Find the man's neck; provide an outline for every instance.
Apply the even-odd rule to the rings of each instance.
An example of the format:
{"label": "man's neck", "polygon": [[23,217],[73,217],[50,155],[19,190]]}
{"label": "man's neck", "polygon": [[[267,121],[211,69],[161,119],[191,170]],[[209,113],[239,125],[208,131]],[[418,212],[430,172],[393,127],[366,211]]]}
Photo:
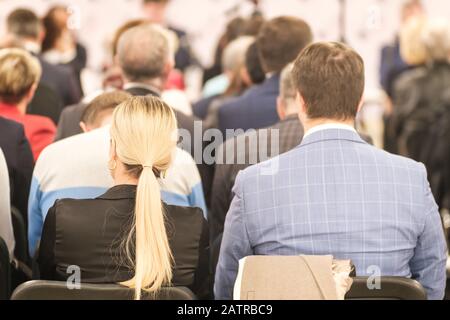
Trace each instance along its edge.
{"label": "man's neck", "polygon": [[126,81],[125,85],[137,85],[146,86],[152,89],[152,90],[156,90],[159,94],[160,93],[164,90],[164,83],[162,79],[157,78],[157,79],[144,80],[138,81]]}
{"label": "man's neck", "polygon": [[349,127],[355,128],[355,121],[354,119],[342,121],[343,120],[325,119],[306,119],[303,124],[304,126],[305,132],[307,132],[317,127],[324,125],[328,125],[333,124],[351,126]]}
{"label": "man's neck", "polygon": [[40,54],[41,50],[41,46],[38,41],[31,39],[23,39],[21,42],[22,47],[27,51],[36,55]]}

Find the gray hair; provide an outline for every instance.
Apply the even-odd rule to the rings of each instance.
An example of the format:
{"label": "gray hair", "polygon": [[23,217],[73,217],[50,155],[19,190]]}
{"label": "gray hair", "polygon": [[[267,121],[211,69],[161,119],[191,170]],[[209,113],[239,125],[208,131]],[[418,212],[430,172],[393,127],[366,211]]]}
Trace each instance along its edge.
{"label": "gray hair", "polygon": [[222,61],[222,66],[224,71],[233,71],[245,64],[245,59],[246,53],[248,49],[254,42],[255,38],[251,36],[241,36],[233,41],[229,44],[227,46],[224,51]]}
{"label": "gray hair", "polygon": [[163,76],[165,66],[170,60],[170,49],[169,42],[165,34],[157,27],[147,24],[132,28],[124,33],[119,39],[117,52],[119,64],[126,78],[131,81],[139,81],[153,79]]}
{"label": "gray hair", "polygon": [[427,54],[428,59],[433,62],[438,61],[448,61],[450,56],[450,25],[447,20],[441,19],[436,19],[428,22],[425,27],[422,35],[423,41]]}

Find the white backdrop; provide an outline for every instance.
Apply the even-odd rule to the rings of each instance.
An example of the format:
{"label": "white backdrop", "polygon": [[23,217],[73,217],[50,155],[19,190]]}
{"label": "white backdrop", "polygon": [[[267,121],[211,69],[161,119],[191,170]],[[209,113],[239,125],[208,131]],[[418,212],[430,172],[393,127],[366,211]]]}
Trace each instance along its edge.
{"label": "white backdrop", "polygon": [[[2,22],[0,30],[4,28],[4,21],[10,11],[20,6],[32,8],[39,14],[45,13],[49,6],[57,3],[71,5],[74,11],[72,22],[76,28],[80,41],[89,48],[89,67],[95,70],[99,68],[105,56],[105,44],[117,27],[127,20],[141,16],[140,8],[141,0],[20,0],[0,0],[0,18]],[[361,53],[365,60],[367,67],[367,89],[372,90],[378,88],[378,77],[379,53],[381,45],[392,40],[398,27],[399,19],[399,9],[403,0],[347,0],[346,18],[346,34],[348,42]],[[190,34],[194,49],[202,64],[208,65],[217,40],[230,16],[230,12],[246,14],[252,12],[252,6],[248,2],[241,0],[172,0],[169,10],[168,19],[170,23],[187,30]],[[308,21],[312,26],[317,40],[339,40],[339,0],[262,0],[262,10],[268,18],[285,14],[299,16]],[[431,16],[450,16],[450,0],[424,0],[427,10]]]}

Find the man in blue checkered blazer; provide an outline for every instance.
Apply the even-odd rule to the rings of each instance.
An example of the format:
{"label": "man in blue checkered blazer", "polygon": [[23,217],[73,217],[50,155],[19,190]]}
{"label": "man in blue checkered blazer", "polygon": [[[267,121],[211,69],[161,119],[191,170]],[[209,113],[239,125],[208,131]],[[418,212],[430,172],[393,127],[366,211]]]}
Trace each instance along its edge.
{"label": "man in blue checkered blazer", "polygon": [[362,58],[352,49],[337,43],[316,43],[304,50],[297,59],[292,75],[297,87],[300,116],[306,132],[303,142],[295,149],[283,155],[240,172],[236,180],[234,191],[235,196],[227,215],[220,256],[216,274],[215,293],[217,299],[231,299],[240,259],[253,255],[333,255],[337,259],[351,259],[356,267],[357,274],[361,276],[393,276],[410,277],[419,281],[427,291],[429,299],[443,299],[445,290],[447,250],[441,219],[427,180],[427,174],[424,166],[411,160],[390,154],[365,143],[354,130],[354,122],[364,90],[364,64]]}

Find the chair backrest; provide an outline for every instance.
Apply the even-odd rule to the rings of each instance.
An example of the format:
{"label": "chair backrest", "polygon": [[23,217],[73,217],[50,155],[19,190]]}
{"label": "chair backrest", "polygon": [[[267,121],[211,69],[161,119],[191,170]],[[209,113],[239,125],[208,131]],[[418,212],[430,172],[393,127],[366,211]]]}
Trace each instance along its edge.
{"label": "chair backrest", "polygon": [[[132,300],[134,295],[134,290],[115,284],[81,284],[81,288],[72,290],[68,289],[66,282],[48,281],[30,281],[23,284],[16,289],[12,295],[11,300]],[[188,288],[182,287],[168,287],[162,289],[155,297],[151,295],[143,295],[142,300],[196,300],[195,295]]]}
{"label": "chair backrest", "polygon": [[27,234],[25,223],[22,215],[18,209],[12,207],[11,210],[13,228],[14,232],[15,242],[15,249],[14,253],[17,260],[27,265],[30,265],[30,261],[28,253]]}
{"label": "chair backrest", "polygon": [[0,236],[0,300],[8,300],[10,295],[11,279],[11,267],[9,253],[8,248],[3,240]]}
{"label": "chair backrest", "polygon": [[427,300],[427,293],[420,283],[412,279],[397,277],[381,277],[379,280],[379,289],[373,289],[371,290],[369,285],[373,282],[366,277],[356,277],[350,290],[346,296],[346,300]]}

